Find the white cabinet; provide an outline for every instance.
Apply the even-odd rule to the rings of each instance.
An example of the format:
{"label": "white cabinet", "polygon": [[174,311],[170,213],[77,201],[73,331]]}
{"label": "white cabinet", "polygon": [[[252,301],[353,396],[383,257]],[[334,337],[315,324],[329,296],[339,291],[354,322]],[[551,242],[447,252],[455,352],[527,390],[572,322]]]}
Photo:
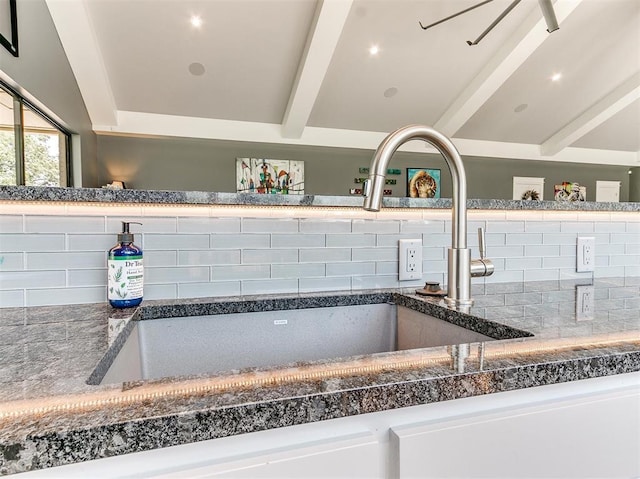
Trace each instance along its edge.
{"label": "white cabinet", "polygon": [[270,430],[103,459],[27,473],[18,477],[111,478],[301,478],[312,477],[335,478],[522,477],[640,477],[640,373],[620,375],[449,401]]}

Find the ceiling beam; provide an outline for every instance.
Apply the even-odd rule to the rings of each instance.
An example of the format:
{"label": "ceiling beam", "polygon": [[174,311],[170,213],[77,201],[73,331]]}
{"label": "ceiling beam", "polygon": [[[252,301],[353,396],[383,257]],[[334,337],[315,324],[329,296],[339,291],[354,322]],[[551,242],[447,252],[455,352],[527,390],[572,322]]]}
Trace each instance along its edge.
{"label": "ceiling beam", "polygon": [[[283,138],[280,131],[281,125],[277,124],[189,117],[136,112],[118,111],[117,126],[92,126],[96,134],[109,135],[143,137],[174,137],[237,141],[255,143],[270,143],[338,148],[375,150],[382,140],[387,136],[388,132],[361,131],[312,127],[306,127],[300,138]],[[637,152],[575,148],[566,148],[552,158],[541,156],[539,145],[463,139],[451,139],[463,157],[487,157],[529,160],[555,161],[562,162],[636,166],[640,165],[640,159]],[[437,150],[420,140],[408,142],[398,150],[424,154],[429,153],[438,154]]]}
{"label": "ceiling beam", "polygon": [[[434,128],[449,136],[454,136],[462,127],[528,58],[544,41],[549,34],[546,30],[546,23],[537,5],[535,9],[515,32],[500,48],[479,73],[454,101],[451,105],[434,125]],[[558,23],[564,21],[576,8],[583,0],[557,0],[554,6]]]}
{"label": "ceiling beam", "polygon": [[636,72],[633,76],[608,94],[563,128],[543,143],[540,147],[541,154],[544,156],[552,156],[557,154],[564,148],[572,144],[585,135],[640,98],[640,72]]}
{"label": "ceiling beam", "polygon": [[300,138],[305,128],[336,47],[352,5],[353,0],[319,0],[314,19],[296,76],[282,124],[282,136],[286,138]]}
{"label": "ceiling beam", "polygon": [[103,60],[90,18],[83,0],[76,1],[62,0],[46,0],[47,5],[85,104],[92,124],[107,125],[116,125],[117,109]]}

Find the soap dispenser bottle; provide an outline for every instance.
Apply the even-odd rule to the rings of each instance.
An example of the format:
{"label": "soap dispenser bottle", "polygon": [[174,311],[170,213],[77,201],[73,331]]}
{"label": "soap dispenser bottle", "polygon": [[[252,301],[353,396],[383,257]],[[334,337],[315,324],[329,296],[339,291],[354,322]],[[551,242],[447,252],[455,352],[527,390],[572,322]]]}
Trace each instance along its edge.
{"label": "soap dispenser bottle", "polygon": [[140,304],[143,298],[143,252],[139,247],[133,244],[134,236],[130,231],[130,224],[142,224],[122,221],[122,231],[117,238],[118,244],[108,251],[107,271],[108,275],[108,299],[111,306],[118,308],[134,307]]}

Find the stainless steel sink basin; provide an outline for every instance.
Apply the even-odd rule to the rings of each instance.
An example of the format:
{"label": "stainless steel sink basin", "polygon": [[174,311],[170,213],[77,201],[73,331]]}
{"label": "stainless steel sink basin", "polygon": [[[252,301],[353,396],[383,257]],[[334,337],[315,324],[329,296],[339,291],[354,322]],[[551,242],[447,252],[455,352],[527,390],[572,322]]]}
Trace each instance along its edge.
{"label": "stainless steel sink basin", "polygon": [[168,318],[137,321],[129,336],[101,382],[108,383],[207,373],[218,373],[253,367],[272,367],[304,361],[314,361],[409,349],[493,340],[486,336],[395,304],[384,303],[352,306],[324,307],[320,308]]}

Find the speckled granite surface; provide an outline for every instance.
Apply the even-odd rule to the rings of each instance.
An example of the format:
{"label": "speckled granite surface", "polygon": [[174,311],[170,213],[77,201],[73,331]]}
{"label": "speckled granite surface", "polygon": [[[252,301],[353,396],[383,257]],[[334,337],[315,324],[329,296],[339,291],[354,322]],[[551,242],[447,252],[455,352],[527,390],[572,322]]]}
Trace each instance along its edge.
{"label": "speckled granite surface", "polygon": [[[281,297],[209,298],[181,301],[147,301],[137,310],[114,310],[103,304],[0,309],[0,473],[6,474],[273,428],[503,391],[630,372],[640,371],[640,278],[609,278],[594,281],[595,311],[592,319],[575,318],[576,284],[560,282],[504,283],[474,287],[475,306],[466,312],[446,309],[439,298],[424,299],[408,291],[387,291],[286,295]],[[159,317],[346,305],[372,304],[390,301],[501,340],[464,345],[443,346],[238,371],[212,376],[207,375],[100,385],[86,384],[91,376],[97,383],[125,338],[139,320],[152,321]]]}
{"label": "speckled granite surface", "polygon": [[[115,203],[221,205],[288,206],[362,207],[362,198],[358,196],[281,195],[242,194],[193,191],[120,190],[107,189],[6,186],[0,186],[0,200],[46,201],[50,202],[65,201],[100,203]],[[623,202],[619,203],[532,201],[485,199],[468,199],[467,204],[469,209],[526,210],[610,211],[640,211],[640,203]],[[440,209],[448,209],[452,207],[451,199],[428,199],[384,197],[382,206],[401,208],[414,207]]]}

